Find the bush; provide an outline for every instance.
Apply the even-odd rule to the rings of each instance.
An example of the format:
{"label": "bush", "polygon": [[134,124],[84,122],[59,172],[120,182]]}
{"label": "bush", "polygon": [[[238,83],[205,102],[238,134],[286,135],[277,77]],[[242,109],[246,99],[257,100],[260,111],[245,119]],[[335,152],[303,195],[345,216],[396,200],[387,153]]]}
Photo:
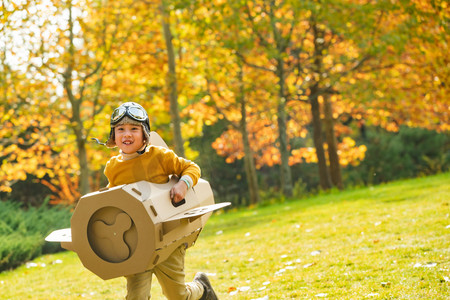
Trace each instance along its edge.
{"label": "bush", "polygon": [[36,234],[29,236],[25,236],[17,233],[13,233],[5,236],[0,236],[0,271],[16,267],[27,261],[32,259],[42,254],[42,246],[44,243],[44,241],[40,235]]}
{"label": "bush", "polygon": [[399,131],[394,133],[385,131],[378,128],[372,128],[368,130],[367,136],[367,140],[361,142],[367,145],[367,150],[365,159],[359,166],[346,168],[343,172],[346,183],[351,185],[360,184],[377,184],[395,180],[439,173],[449,171],[450,163],[450,140],[448,134],[417,128],[401,127]]}
{"label": "bush", "polygon": [[27,209],[20,208],[20,203],[9,201],[0,201],[0,271],[16,267],[21,264],[42,254],[56,252],[62,250],[58,243],[48,243],[44,241],[45,236],[55,229],[65,228],[70,227],[70,219],[71,215],[70,208],[59,206],[49,207],[46,202],[39,207],[31,207]]}

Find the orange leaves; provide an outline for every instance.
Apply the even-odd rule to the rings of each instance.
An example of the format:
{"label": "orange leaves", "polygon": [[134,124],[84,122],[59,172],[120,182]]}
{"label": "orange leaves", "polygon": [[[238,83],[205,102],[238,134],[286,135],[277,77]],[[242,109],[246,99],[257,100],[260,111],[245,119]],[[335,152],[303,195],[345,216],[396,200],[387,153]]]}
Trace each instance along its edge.
{"label": "orange leaves", "polygon": [[264,165],[270,166],[270,167],[281,163],[281,156],[278,148],[277,148],[273,146],[269,146],[261,150],[262,155],[261,153],[260,159],[257,160],[255,165],[258,169],[262,167]]}
{"label": "orange leaves", "polygon": [[[448,85],[442,83],[450,80],[448,53],[448,33],[441,25],[444,19],[445,9],[438,3],[431,5],[431,1],[413,0],[399,5],[407,11],[397,11],[398,15],[394,18],[388,18],[383,22],[383,26],[390,29],[409,18],[413,19],[419,23],[404,22],[408,29],[410,38],[401,46],[392,43],[387,46],[387,54],[378,62],[379,66],[373,66],[373,71],[367,73],[361,78],[360,83],[368,82],[374,92],[369,96],[370,101],[364,102],[355,98],[354,102],[361,102],[362,107],[373,112],[367,115],[368,123],[383,127],[391,131],[396,131],[400,125],[415,127],[421,127],[433,130],[444,131],[448,130],[449,109],[448,104]],[[365,92],[361,88],[357,93]]]}
{"label": "orange leaves", "polygon": [[235,130],[229,130],[225,132],[218,138],[213,142],[212,147],[216,150],[219,155],[228,157],[226,159],[226,163],[232,163],[237,159],[241,159],[244,155],[242,142],[242,138],[241,133]]}
{"label": "orange leaves", "polygon": [[[264,165],[272,166],[280,163],[280,155],[278,149],[273,146],[275,134],[272,133],[268,135],[255,136],[250,138],[250,146],[253,151],[256,159],[255,163],[257,168],[260,168]],[[212,146],[220,156],[226,156],[226,162],[231,163],[238,159],[242,159],[244,155],[241,132],[231,129],[224,133],[212,143]],[[261,131],[264,133],[265,130]]]}
{"label": "orange leaves", "polygon": [[81,195],[78,191],[79,177],[71,175],[65,172],[59,172],[56,177],[50,180],[41,180],[40,182],[44,185],[48,187],[53,193],[50,198],[50,204],[73,204],[77,202]]}
{"label": "orange leaves", "polygon": [[338,148],[339,160],[341,166],[346,166],[349,164],[356,166],[364,159],[367,148],[365,145],[356,146],[355,141],[349,137],[345,137],[342,142],[338,144]]}
{"label": "orange leaves", "polygon": [[296,149],[292,150],[292,155],[289,159],[289,164],[292,165],[304,162],[309,163],[317,163],[317,158],[315,149],[312,147],[303,147],[305,148]]}
{"label": "orange leaves", "polygon": [[[68,174],[76,174],[76,168],[73,168],[76,157],[73,148],[65,146],[71,142],[65,123],[66,119],[61,112],[53,110],[54,106],[49,104],[48,97],[40,98],[41,94],[35,94],[36,99],[22,99],[15,94],[11,93],[8,103],[2,103],[0,111],[10,105],[17,109],[7,111],[7,117],[0,117],[0,156],[3,160],[0,166],[0,190],[10,192],[13,184],[18,181],[27,179],[27,175],[31,175],[38,181],[45,180],[51,182],[55,185],[59,185],[58,180],[62,170]],[[69,193],[76,196],[78,186],[76,181],[71,181],[74,185]],[[48,104],[45,105],[36,105],[37,99]]]}
{"label": "orange leaves", "polygon": [[184,116],[188,116],[188,126],[185,126],[184,130],[185,136],[190,137],[195,136],[201,133],[203,125],[211,125],[217,122],[222,116],[218,115],[215,109],[211,105],[207,105],[205,99],[202,99],[200,102],[189,105],[180,113]]}
{"label": "orange leaves", "polygon": [[[367,147],[364,145],[357,146],[354,140],[349,137],[344,137],[342,142],[338,144],[338,149],[339,161],[340,165],[345,167],[350,164],[355,166],[359,164],[364,158]],[[292,156],[290,157],[289,164],[292,165],[303,162],[310,163],[317,163],[317,159],[316,152],[315,148],[309,147],[303,147],[305,148],[296,149],[292,150]],[[324,144],[325,151],[328,147],[327,144]]]}

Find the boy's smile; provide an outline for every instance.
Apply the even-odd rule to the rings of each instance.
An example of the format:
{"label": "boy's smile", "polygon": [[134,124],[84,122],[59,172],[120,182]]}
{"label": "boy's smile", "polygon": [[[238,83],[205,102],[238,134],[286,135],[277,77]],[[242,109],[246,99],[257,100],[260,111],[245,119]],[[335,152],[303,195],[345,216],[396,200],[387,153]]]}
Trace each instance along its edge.
{"label": "boy's smile", "polygon": [[115,140],[116,144],[123,153],[130,154],[135,152],[141,149],[144,143],[144,139],[143,130],[142,126],[138,125],[128,124],[119,125],[114,128]]}

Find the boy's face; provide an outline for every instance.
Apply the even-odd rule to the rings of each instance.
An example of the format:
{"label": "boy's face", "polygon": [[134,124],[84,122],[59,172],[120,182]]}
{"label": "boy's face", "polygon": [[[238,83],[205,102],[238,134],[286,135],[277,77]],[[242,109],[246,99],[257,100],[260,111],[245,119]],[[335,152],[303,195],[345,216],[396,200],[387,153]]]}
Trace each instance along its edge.
{"label": "boy's face", "polygon": [[123,125],[119,125],[114,128],[115,140],[116,145],[121,149],[123,153],[129,154],[133,153],[141,149],[144,143],[143,127],[139,125],[125,124]]}

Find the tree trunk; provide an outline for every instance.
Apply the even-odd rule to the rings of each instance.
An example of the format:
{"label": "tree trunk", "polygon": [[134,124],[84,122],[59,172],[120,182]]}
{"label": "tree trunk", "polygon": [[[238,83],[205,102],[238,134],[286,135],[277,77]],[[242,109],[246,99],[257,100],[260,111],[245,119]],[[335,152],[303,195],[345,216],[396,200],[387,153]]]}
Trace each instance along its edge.
{"label": "tree trunk", "polygon": [[72,115],[70,119],[71,123],[71,127],[76,137],[77,145],[79,168],[80,170],[79,191],[82,196],[90,192],[90,186],[89,182],[90,170],[87,157],[86,141],[86,137],[85,130],[82,123],[80,110],[81,100],[74,97],[72,90],[72,78],[70,74],[72,69],[69,67],[66,71],[63,84],[68,97],[71,104]]}
{"label": "tree trunk", "polygon": [[243,81],[242,66],[239,72],[240,88],[239,98],[240,102],[241,109],[240,131],[241,131],[244,149],[244,163],[248,188],[249,188],[250,204],[256,204],[260,202],[259,190],[255,166],[254,161],[253,152],[251,149],[247,129],[246,103],[245,97],[245,93],[243,87]]}
{"label": "tree trunk", "polygon": [[246,174],[246,178],[248,183],[250,202],[251,206],[252,205],[260,203],[259,186],[258,186],[256,170],[253,157],[248,155],[252,155],[252,151],[250,149],[250,153],[248,153],[248,149],[244,149],[245,153],[244,161],[244,165]]}
{"label": "tree trunk", "polygon": [[334,129],[334,123],[332,109],[332,105],[328,95],[324,95],[324,113],[325,117],[324,121],[326,137],[328,146],[328,153],[330,164],[330,171],[331,179],[332,183],[340,189],[343,189],[343,185],[339,160],[336,137]]}
{"label": "tree trunk", "polygon": [[327,166],[324,148],[323,149],[322,128],[320,116],[320,108],[316,91],[317,87],[313,87],[311,91],[312,96],[310,98],[311,110],[312,114],[313,134],[313,138],[317,156],[318,162],[319,174],[320,184],[321,188],[325,190],[331,188],[331,181]]}
{"label": "tree trunk", "polygon": [[89,182],[90,174],[90,170],[88,162],[86,146],[85,145],[86,140],[82,137],[77,136],[78,156],[80,167],[80,191],[81,195],[84,195],[90,192],[90,186]]}
{"label": "tree trunk", "polygon": [[284,63],[281,57],[277,61],[277,73],[279,81],[279,100],[277,109],[278,117],[279,142],[280,144],[279,149],[281,157],[280,174],[282,187],[284,195],[289,197],[293,195],[293,187],[292,180],[291,169],[289,165],[289,157],[290,155],[288,147],[287,128],[286,104],[285,91],[285,76]]}
{"label": "tree trunk", "polygon": [[85,145],[86,139],[85,132],[81,118],[80,106],[82,101],[81,99],[77,99],[73,93],[72,84],[73,84],[72,73],[75,62],[75,53],[73,41],[74,41],[72,11],[72,3],[70,0],[68,3],[69,18],[68,22],[69,26],[69,47],[68,51],[69,55],[69,59],[67,67],[63,75],[63,85],[71,105],[72,115],[70,119],[71,123],[71,127],[76,137],[77,145],[80,174],[80,183],[79,190],[82,196],[90,192],[89,179],[90,172],[88,163],[86,146]]}
{"label": "tree trunk", "polygon": [[176,66],[174,50],[173,43],[172,44],[173,37],[170,28],[170,17],[164,0],[162,0],[161,5],[161,13],[163,32],[166,46],[167,50],[168,66],[168,71],[166,81],[169,91],[170,113],[172,123],[172,127],[174,140],[175,152],[180,156],[184,156],[184,143],[181,132],[181,124],[178,106],[177,77],[176,79]]}
{"label": "tree trunk", "polygon": [[320,84],[323,72],[322,62],[323,56],[323,37],[324,33],[318,27],[314,19],[312,23],[312,28],[314,36],[314,57],[313,70],[316,76],[315,82],[311,89],[311,93],[309,97],[311,106],[313,127],[313,136],[318,162],[320,182],[321,188],[325,190],[331,188],[331,180],[323,147],[322,128],[320,113],[320,105],[318,99],[320,92]]}

